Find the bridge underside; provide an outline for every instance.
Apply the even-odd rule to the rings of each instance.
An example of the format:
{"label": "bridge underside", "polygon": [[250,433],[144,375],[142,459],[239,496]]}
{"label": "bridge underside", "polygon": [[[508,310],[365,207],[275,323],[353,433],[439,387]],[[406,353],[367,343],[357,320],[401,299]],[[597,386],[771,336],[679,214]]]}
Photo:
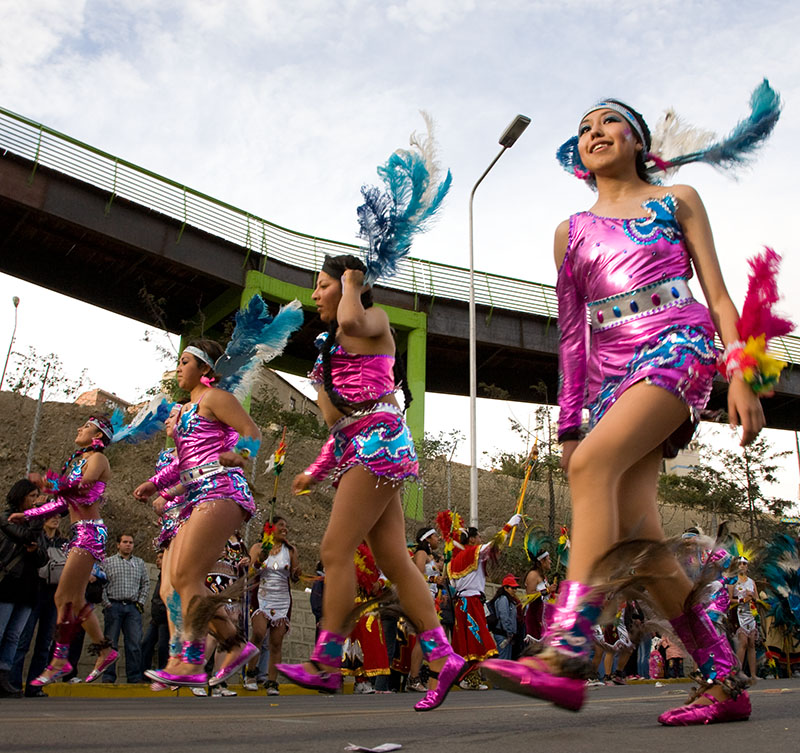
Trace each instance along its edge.
{"label": "bridge underside", "polygon": [[[256,268],[271,277],[308,289],[314,286],[314,273],[248,252],[241,247],[118,197],[109,203],[108,193],[41,166],[34,172],[32,163],[8,153],[0,156],[0,271],[145,323],[181,334],[201,326],[219,335],[231,315],[238,307],[247,272]],[[479,395],[529,402],[554,402],[557,391],[556,345],[557,333],[555,321],[511,311],[478,307],[478,367]],[[426,390],[463,396],[468,393],[468,320],[466,303],[442,298],[431,299],[383,287],[375,296],[381,303],[427,313]],[[784,374],[779,394],[764,403],[768,424],[773,428],[800,429],[800,374],[796,371]],[[284,357],[274,366],[296,373],[304,373],[315,356],[314,337],[323,328],[318,318],[307,311],[305,326],[293,337]],[[724,384],[716,384],[710,408],[725,408]],[[541,381],[546,385],[546,396],[536,389]]]}

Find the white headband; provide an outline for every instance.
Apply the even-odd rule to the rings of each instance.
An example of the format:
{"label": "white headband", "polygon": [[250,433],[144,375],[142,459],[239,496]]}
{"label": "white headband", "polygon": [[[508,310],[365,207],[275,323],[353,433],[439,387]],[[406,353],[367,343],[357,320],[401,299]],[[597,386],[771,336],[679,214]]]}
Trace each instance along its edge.
{"label": "white headband", "polygon": [[537,556],[537,560],[541,561],[545,558],[550,556],[549,551],[546,551],[541,554]]}
{"label": "white headband", "polygon": [[433,527],[423,534],[420,538],[420,542],[424,541],[428,538],[436,533],[436,531]]}
{"label": "white headband", "polygon": [[113,428],[110,429],[106,426],[101,425],[96,419],[90,419],[86,422],[94,426],[99,430],[110,440],[113,438]]}
{"label": "white headband", "polygon": [[640,141],[645,149],[649,149],[649,145],[646,140],[642,128],[631,111],[615,102],[601,101],[590,108],[582,115],[580,123],[592,112],[602,109],[608,109],[614,111],[623,116],[635,131]]}
{"label": "white headband", "polygon": [[214,367],[214,363],[210,357],[210,356],[200,349],[194,346],[189,346],[184,349],[184,353],[189,353],[208,365],[213,369]]}

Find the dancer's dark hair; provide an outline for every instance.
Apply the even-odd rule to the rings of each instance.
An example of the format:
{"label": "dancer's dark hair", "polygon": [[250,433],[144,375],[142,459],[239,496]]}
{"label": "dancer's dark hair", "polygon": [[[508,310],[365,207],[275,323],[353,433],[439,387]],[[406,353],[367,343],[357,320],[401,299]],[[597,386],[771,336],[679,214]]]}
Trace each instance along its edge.
{"label": "dancer's dark hair", "polygon": [[[336,334],[338,327],[338,323],[334,318],[329,325],[327,338],[321,348],[322,362],[323,385],[331,402],[342,414],[349,415],[357,407],[352,404],[336,391],[333,382],[330,359],[332,351],[336,344]],[[366,273],[366,266],[361,259],[353,255],[326,256],[322,268],[323,272],[340,281],[346,269],[357,270]],[[404,404],[406,411],[414,398],[407,384],[405,363],[396,346],[396,351],[394,363],[394,378],[395,384],[401,387],[404,397]],[[371,289],[367,289],[361,295],[362,306],[367,309],[373,306],[373,302]],[[396,342],[396,335],[392,329],[392,335]]]}
{"label": "dancer's dark hair", "polygon": [[[225,353],[224,349],[217,341],[207,338],[198,338],[190,340],[189,345],[199,349],[209,356],[214,363]],[[218,381],[218,377],[211,366],[190,353],[200,368],[209,367],[210,370],[204,375],[213,382]]]}
{"label": "dancer's dark hair", "polygon": [[638,177],[648,183],[652,183],[653,179],[646,169],[646,155],[650,152],[651,146],[651,132],[645,120],[641,114],[627,104],[617,99],[608,99],[607,102],[612,102],[621,106],[627,110],[633,115],[642,131],[645,140],[642,146],[642,150],[637,153],[635,165]]}
{"label": "dancer's dark hair", "polygon": [[429,526],[425,526],[419,528],[416,535],[416,551],[424,551],[426,554],[431,555],[432,551],[429,544],[427,540],[423,540],[420,538],[432,528]]}

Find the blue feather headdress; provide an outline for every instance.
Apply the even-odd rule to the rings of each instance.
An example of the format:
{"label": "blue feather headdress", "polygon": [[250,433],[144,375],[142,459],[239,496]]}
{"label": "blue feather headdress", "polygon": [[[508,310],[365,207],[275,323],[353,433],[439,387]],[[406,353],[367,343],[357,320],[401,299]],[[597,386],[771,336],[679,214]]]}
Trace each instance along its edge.
{"label": "blue feather headdress", "polygon": [[[779,94],[770,86],[768,80],[764,79],[751,94],[749,115],[738,123],[727,137],[719,139],[714,133],[683,125],[674,111],[668,110],[653,131],[651,147],[645,158],[648,173],[655,177],[654,183],[673,173],[682,166],[694,162],[704,162],[722,170],[732,169],[746,164],[771,133],[780,116],[782,104]],[[556,158],[566,171],[582,179],[591,177],[581,160],[578,149],[578,137],[574,136],[557,149]]]}
{"label": "blue feather headdress", "polygon": [[440,182],[441,169],[436,160],[436,146],[433,135],[433,124],[429,114],[421,112],[427,128],[427,137],[421,137],[415,133],[411,134],[410,143],[414,150],[398,149],[377,171],[386,186],[385,190],[372,186],[363,186],[361,190],[365,202],[357,210],[360,229],[359,236],[367,242],[365,257],[367,268],[365,283],[372,284],[380,277],[387,277],[396,273],[398,262],[409,253],[414,234],[425,230],[430,220],[440,207],[451,186],[452,178],[450,170]]}
{"label": "blue feather headdress", "polygon": [[233,394],[241,401],[252,391],[259,377],[260,366],[270,361],[282,353],[290,336],[303,324],[303,314],[300,302],[295,300],[282,307],[273,318],[260,295],[253,295],[246,308],[237,312],[235,329],[225,352],[214,366],[214,371],[221,377],[219,387]]}
{"label": "blue feather headdress", "polygon": [[128,425],[122,426],[122,413],[117,408],[111,418],[114,433],[111,442],[116,443],[122,441],[132,444],[151,438],[163,429],[172,408],[175,404],[167,399],[164,395],[158,395],[150,401],[148,405],[141,409]]}
{"label": "blue feather headdress", "polygon": [[783,630],[788,635],[794,635],[795,639],[800,639],[800,553],[797,542],[786,534],[779,534],[765,548],[761,565],[761,571],[767,582],[769,613],[774,618],[775,626]]}

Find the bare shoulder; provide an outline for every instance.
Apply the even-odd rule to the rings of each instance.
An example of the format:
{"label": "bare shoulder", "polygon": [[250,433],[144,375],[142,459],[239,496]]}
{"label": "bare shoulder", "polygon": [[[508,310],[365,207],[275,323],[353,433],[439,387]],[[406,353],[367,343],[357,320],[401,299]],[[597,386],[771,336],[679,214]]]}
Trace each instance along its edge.
{"label": "bare shoulder", "polygon": [[570,221],[568,219],[561,222],[556,229],[554,239],[554,257],[557,269],[561,267],[566,253],[569,240],[569,235]]}
{"label": "bare shoulder", "polygon": [[93,452],[87,460],[87,469],[110,470],[110,464],[105,454],[101,452]]}
{"label": "bare shoulder", "polygon": [[223,408],[237,402],[239,402],[233,394],[220,388],[211,388],[206,395],[203,402],[212,412],[215,408]]}
{"label": "bare shoulder", "polygon": [[691,186],[684,184],[679,184],[669,187],[667,193],[671,194],[678,200],[678,211],[685,205],[689,210],[703,205],[701,199],[697,191]]}

